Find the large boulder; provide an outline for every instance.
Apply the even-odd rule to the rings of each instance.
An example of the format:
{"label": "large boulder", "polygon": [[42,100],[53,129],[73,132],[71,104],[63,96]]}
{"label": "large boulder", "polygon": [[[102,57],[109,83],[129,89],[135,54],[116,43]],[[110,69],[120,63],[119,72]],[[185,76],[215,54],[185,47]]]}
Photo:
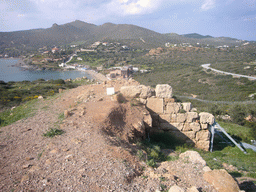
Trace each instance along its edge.
{"label": "large boulder", "polygon": [[170,85],[166,84],[158,84],[156,87],[155,91],[156,93],[156,97],[163,98],[172,98],[172,87]]}
{"label": "large boulder", "polygon": [[174,185],[167,191],[170,192],[184,192],[186,191],[182,188],[176,185]]}
{"label": "large boulder", "polygon": [[237,183],[236,182],[233,178],[226,170],[222,169],[218,170],[209,171],[205,172],[203,176],[206,181],[214,186],[215,189],[219,192],[239,192],[240,190]]}
{"label": "large boulder", "polygon": [[137,86],[125,86],[121,87],[120,92],[124,97],[129,98],[141,98],[145,99],[154,95],[154,89],[153,89],[148,86],[143,85],[139,85]]}
{"label": "large boulder", "polygon": [[199,112],[200,122],[201,123],[207,123],[211,125],[215,122],[215,119],[213,115],[209,113],[205,112],[201,112],[200,114]]}
{"label": "large boulder", "polygon": [[197,163],[202,165],[205,166],[206,164],[205,160],[201,157],[199,153],[195,151],[187,151],[185,152],[180,154],[179,157],[183,159],[187,159],[189,161],[193,163]]}

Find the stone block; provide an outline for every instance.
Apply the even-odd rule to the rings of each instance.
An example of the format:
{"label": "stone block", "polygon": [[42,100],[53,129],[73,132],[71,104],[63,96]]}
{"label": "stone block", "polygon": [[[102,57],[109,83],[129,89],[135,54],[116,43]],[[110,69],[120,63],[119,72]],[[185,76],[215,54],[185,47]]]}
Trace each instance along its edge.
{"label": "stone block", "polygon": [[155,91],[156,93],[156,97],[161,98],[172,98],[172,87],[170,85],[166,84],[158,84],[156,87]]}
{"label": "stone block", "polygon": [[166,109],[165,113],[171,114],[174,113],[178,113],[180,111],[181,107],[181,103],[169,103],[166,105]]}
{"label": "stone block", "polygon": [[163,100],[162,98],[156,98],[150,97],[152,98],[148,98],[147,101],[147,105],[146,105],[149,110],[159,114],[164,112],[163,109],[164,105]]}
{"label": "stone block", "polygon": [[192,140],[195,139],[196,132],[192,131],[184,132],[185,131],[181,132],[188,137],[188,138]]}
{"label": "stone block", "polygon": [[205,180],[206,181],[214,186],[215,189],[220,192],[238,192],[240,191],[239,187],[237,183],[229,173],[224,169],[216,170],[216,169],[211,171],[205,172],[203,176]]}
{"label": "stone block", "polygon": [[200,124],[196,122],[192,122],[190,123],[186,122],[184,125],[184,127],[183,131],[195,131],[196,132],[200,130],[201,129]]}
{"label": "stone block", "polygon": [[177,114],[170,114],[170,122],[172,123],[176,123],[177,121]]}
{"label": "stone block", "polygon": [[175,137],[175,138],[181,142],[186,142],[187,139],[188,141],[188,137],[180,131],[169,131],[169,133]]}
{"label": "stone block", "polygon": [[173,98],[164,98],[164,100],[165,104],[170,103],[174,103],[175,101],[175,99]]}
{"label": "stone block", "polygon": [[184,123],[170,123],[171,125],[180,131],[182,131],[184,126]]}
{"label": "stone block", "polygon": [[179,122],[184,123],[185,122],[187,118],[187,114],[185,113],[177,113],[177,120],[176,118],[177,123],[181,123]]}
{"label": "stone block", "polygon": [[142,85],[138,85],[136,86],[124,86],[120,88],[120,92],[124,97],[129,98],[139,98],[137,97],[145,99],[154,95],[155,93],[153,89],[148,86]]}
{"label": "stone block", "polygon": [[184,125],[183,131],[192,131],[192,127],[189,125],[191,124],[186,122]]}
{"label": "stone block", "polygon": [[192,122],[191,124],[190,122],[190,127],[191,127],[193,131],[197,132],[197,131],[201,130],[201,127],[199,123],[197,122]]}
{"label": "stone block", "polygon": [[162,123],[170,123],[171,119],[171,114],[160,114],[159,117],[159,122]]}
{"label": "stone block", "polygon": [[188,112],[190,112],[192,108],[192,104],[190,102],[188,103],[182,103],[183,109]]}
{"label": "stone block", "polygon": [[179,126],[179,125],[174,126],[176,125],[173,125],[169,123],[160,123],[160,128],[163,130],[167,130],[178,131],[179,130],[176,126]]}
{"label": "stone block", "polygon": [[200,140],[196,142],[195,147],[206,151],[209,151],[210,143],[209,139],[208,141],[206,141]]}
{"label": "stone block", "polygon": [[199,112],[200,119],[200,123],[207,123],[211,125],[215,122],[215,119],[213,115],[209,113],[205,112],[201,112],[200,114]]}
{"label": "stone block", "polygon": [[187,122],[193,122],[197,120],[198,118],[199,120],[199,116],[197,112],[187,112]]}
{"label": "stone block", "polygon": [[166,130],[177,131],[181,131],[183,128],[184,124],[182,123],[160,123],[160,125],[159,125],[161,129]]}
{"label": "stone block", "polygon": [[202,130],[196,133],[196,140],[199,141],[199,140],[206,141],[210,139],[210,132],[207,130]]}
{"label": "stone block", "polygon": [[201,123],[201,127],[203,130],[208,129],[209,125],[208,127],[208,123]]}
{"label": "stone block", "polygon": [[141,88],[140,90],[139,86],[124,86],[120,88],[120,92],[124,97],[129,98],[134,98],[139,97],[139,96],[141,92]]}
{"label": "stone block", "polygon": [[155,90],[149,87],[150,86],[140,85],[141,91],[140,96],[138,97],[145,99],[149,98],[150,97],[155,95]]}

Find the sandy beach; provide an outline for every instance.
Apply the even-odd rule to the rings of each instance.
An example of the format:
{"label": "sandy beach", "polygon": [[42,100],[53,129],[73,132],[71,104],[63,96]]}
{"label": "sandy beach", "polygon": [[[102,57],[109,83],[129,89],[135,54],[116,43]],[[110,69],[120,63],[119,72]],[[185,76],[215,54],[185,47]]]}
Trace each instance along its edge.
{"label": "sandy beach", "polygon": [[109,80],[107,78],[107,77],[102,74],[97,72],[93,70],[86,70],[86,72],[93,78],[91,79],[95,79],[101,82]]}

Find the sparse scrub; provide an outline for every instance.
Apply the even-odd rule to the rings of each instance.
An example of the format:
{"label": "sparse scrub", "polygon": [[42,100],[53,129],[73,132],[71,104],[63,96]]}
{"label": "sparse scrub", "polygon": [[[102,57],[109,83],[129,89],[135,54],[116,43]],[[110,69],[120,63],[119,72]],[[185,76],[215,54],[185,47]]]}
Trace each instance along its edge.
{"label": "sparse scrub", "polygon": [[51,129],[49,130],[45,133],[42,135],[46,137],[51,137],[51,138],[57,135],[60,135],[64,133],[64,131],[60,129],[53,128],[49,128]]}
{"label": "sparse scrub", "polygon": [[0,112],[0,119],[1,119],[0,123],[0,127],[9,125],[21,119],[26,118],[27,118],[33,115],[36,109],[35,105],[37,101],[35,100],[31,101],[30,101],[25,104],[19,106],[11,110],[11,109],[6,110],[2,112]]}
{"label": "sparse scrub", "polygon": [[35,81],[29,82],[31,81],[11,82],[6,83],[4,82],[0,83],[0,107],[3,108],[7,108],[24,103],[31,100],[37,99],[40,95],[44,97],[50,96],[54,95],[59,92],[59,89],[68,89],[77,87],[78,85],[74,83],[70,82],[65,82],[65,81],[61,79],[55,80],[45,81],[42,79],[40,79]]}

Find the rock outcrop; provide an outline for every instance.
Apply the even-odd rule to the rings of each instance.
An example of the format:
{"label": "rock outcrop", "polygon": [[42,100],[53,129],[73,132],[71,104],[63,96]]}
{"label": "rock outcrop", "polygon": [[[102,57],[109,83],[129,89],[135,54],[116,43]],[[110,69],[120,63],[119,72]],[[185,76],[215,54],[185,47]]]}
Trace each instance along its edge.
{"label": "rock outcrop", "polygon": [[238,185],[231,175],[225,170],[223,169],[219,169],[221,170],[215,170],[209,171],[204,173],[204,179],[208,182],[213,185],[215,189],[219,192],[239,192],[240,190]]}
{"label": "rock outcrop", "polygon": [[206,164],[205,160],[201,157],[199,153],[195,151],[187,151],[185,152],[180,154],[179,157],[183,159],[185,159],[193,163],[198,163],[204,166],[206,165]]}

